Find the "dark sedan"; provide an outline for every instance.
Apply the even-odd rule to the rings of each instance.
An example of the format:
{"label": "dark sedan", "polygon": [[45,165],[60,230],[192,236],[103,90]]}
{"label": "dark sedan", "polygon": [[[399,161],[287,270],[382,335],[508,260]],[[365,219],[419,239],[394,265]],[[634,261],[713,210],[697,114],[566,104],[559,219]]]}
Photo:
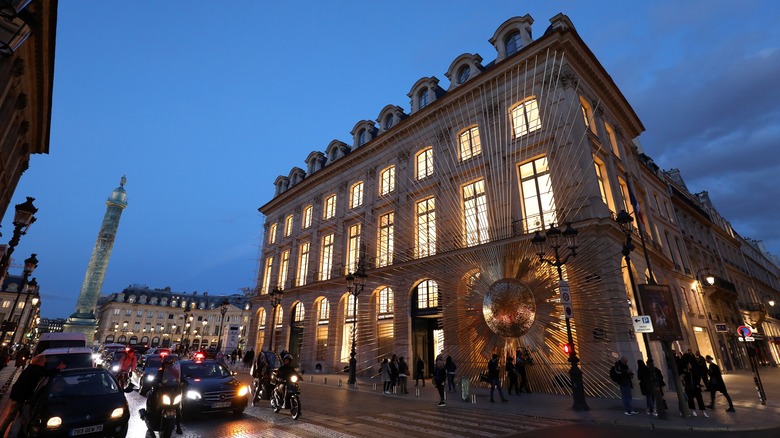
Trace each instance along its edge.
{"label": "dark sedan", "polygon": [[24,406],[19,415],[21,427],[19,436],[36,437],[70,437],[74,436],[95,437],[125,437],[128,429],[129,414],[128,405],[124,392],[118,387],[116,380],[108,370],[97,368],[82,368],[80,369],[66,369],[52,376],[48,376],[41,379],[29,404]]}
{"label": "dark sedan", "polygon": [[248,404],[249,398],[249,390],[248,386],[238,381],[230,370],[216,360],[210,359],[180,360],[184,398],[182,404],[183,413],[232,411],[235,415],[241,415]]}
{"label": "dark sedan", "polygon": [[164,357],[168,356],[178,360],[178,356],[175,355],[147,354],[140,361],[130,377],[131,381],[136,388],[138,388],[140,395],[145,396],[151,388],[160,366]]}

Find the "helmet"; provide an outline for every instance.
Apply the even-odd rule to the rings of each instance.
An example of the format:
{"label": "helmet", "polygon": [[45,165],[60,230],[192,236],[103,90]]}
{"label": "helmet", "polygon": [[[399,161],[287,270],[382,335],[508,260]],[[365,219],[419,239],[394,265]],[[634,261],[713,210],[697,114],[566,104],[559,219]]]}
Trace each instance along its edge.
{"label": "helmet", "polygon": [[283,361],[289,360],[292,361],[292,356],[289,354],[285,354],[283,357]]}
{"label": "helmet", "polygon": [[174,358],[170,356],[165,356],[163,360],[162,359],[162,364],[163,366],[168,365],[170,365],[176,362],[175,358]]}

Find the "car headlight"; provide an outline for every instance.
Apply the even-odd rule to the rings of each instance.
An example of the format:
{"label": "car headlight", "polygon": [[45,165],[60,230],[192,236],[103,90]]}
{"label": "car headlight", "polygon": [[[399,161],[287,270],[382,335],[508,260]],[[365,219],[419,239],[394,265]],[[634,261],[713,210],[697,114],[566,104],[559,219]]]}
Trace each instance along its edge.
{"label": "car headlight", "polygon": [[114,419],[120,418],[122,417],[124,413],[124,409],[121,407],[114,409],[111,414],[111,418]]}
{"label": "car headlight", "polygon": [[294,383],[298,381],[298,377],[297,375],[292,375],[294,376],[291,376],[290,380],[293,384]]}
{"label": "car headlight", "polygon": [[150,382],[154,381],[155,379],[155,375],[148,375],[146,378],[147,381]]}
{"label": "car headlight", "polygon": [[174,398],[173,404],[175,405],[180,403],[181,401],[182,396],[183,395],[179,394]]}
{"label": "car headlight", "polygon": [[62,425],[62,421],[61,417],[55,417],[57,416],[49,418],[49,419],[46,424],[47,428],[52,429],[58,428]]}
{"label": "car headlight", "polygon": [[248,394],[249,390],[248,386],[241,386],[238,392],[238,396],[240,397],[244,396]]}
{"label": "car headlight", "polygon": [[113,372],[118,372],[119,370],[119,366],[117,365],[115,365],[111,368]]}
{"label": "car headlight", "polygon": [[192,390],[188,390],[190,391],[187,391],[187,398],[189,399],[196,400],[200,400],[202,397],[200,393],[196,391]]}

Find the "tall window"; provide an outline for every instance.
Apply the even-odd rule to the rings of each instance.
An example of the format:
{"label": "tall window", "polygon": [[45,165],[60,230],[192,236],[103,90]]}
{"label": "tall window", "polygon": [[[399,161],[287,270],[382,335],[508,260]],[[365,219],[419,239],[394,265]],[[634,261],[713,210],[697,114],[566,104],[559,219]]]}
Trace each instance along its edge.
{"label": "tall window", "polygon": [[580,96],[580,107],[584,122],[585,126],[593,133],[596,134],[596,128],[593,118],[593,113],[591,105],[587,101],[584,97]]}
{"label": "tall window", "polygon": [[394,310],[393,295],[392,288],[385,287],[379,291],[378,312],[379,316],[385,315],[389,315],[391,318]]}
{"label": "tall window", "polygon": [[360,257],[361,231],[361,224],[359,223],[349,227],[348,253],[346,263],[348,272],[356,273],[358,266],[358,261]]}
{"label": "tall window", "polygon": [[418,109],[421,109],[428,105],[429,101],[428,100],[428,90],[429,89],[425,88],[419,92],[418,95]]}
{"label": "tall window", "polygon": [[433,151],[432,147],[428,147],[428,148],[418,153],[416,157],[416,169],[417,179],[420,180],[424,178],[433,174]]}
{"label": "tall window", "polygon": [[379,222],[378,253],[377,262],[379,267],[387,266],[393,263],[394,237],[394,212],[390,212],[380,216]]}
{"label": "tall window", "polygon": [[361,206],[363,202],[363,193],[364,183],[361,181],[355,184],[351,187],[350,194],[350,209],[356,208]]}
{"label": "tall window", "polygon": [[388,194],[395,190],[395,166],[390,166],[380,172],[380,195],[383,196]]}
{"label": "tall window", "polygon": [[298,267],[297,282],[297,286],[302,286],[306,284],[309,259],[310,243],[306,242],[300,245],[300,250]]}
{"label": "tall window", "polygon": [[284,238],[285,237],[287,237],[291,235],[293,226],[293,215],[290,215],[285,218]]}
{"label": "tall window", "polygon": [[320,301],[317,322],[317,341],[316,360],[321,361],[325,360],[328,344],[328,333],[329,311],[329,303],[326,297]]}
{"label": "tall window", "polygon": [[329,196],[325,199],[323,214],[323,219],[327,220],[332,218],[335,216],[336,206],[336,194]]}
{"label": "tall window", "polygon": [[365,144],[366,143],[367,135],[367,131],[364,129],[362,129],[359,134],[358,142],[358,146],[361,146]]}
{"label": "tall window", "polygon": [[341,362],[347,362],[349,359],[349,355],[351,347],[352,332],[357,330],[356,324],[357,320],[355,310],[358,304],[357,298],[351,294],[347,294],[346,300],[345,321],[342,339],[341,358]]}
{"label": "tall window", "polygon": [[474,126],[462,132],[459,137],[460,149],[460,157],[461,161],[467,160],[477,155],[481,154],[481,145],[478,127]]}
{"label": "tall window", "polygon": [[541,128],[541,124],[537,100],[533,98],[514,106],[510,111],[513,129],[514,139]]}
{"label": "tall window", "polygon": [[632,211],[629,207],[629,197],[627,185],[624,179],[618,176],[618,181],[622,197],[622,204],[623,208],[627,213]]}
{"label": "tall window", "polygon": [[438,307],[438,286],[436,282],[432,280],[425,280],[417,286],[417,301],[418,309],[434,308]]}
{"label": "tall window", "polygon": [[318,317],[318,323],[320,324],[327,323],[329,319],[329,302],[327,298],[323,298],[320,302]]}
{"label": "tall window", "polygon": [[610,145],[614,154],[620,159],[620,156],[618,144],[615,133],[611,125],[605,122],[604,123]]}
{"label": "tall window", "polygon": [[322,281],[330,279],[332,270],[332,261],[334,245],[334,234],[330,234],[322,237],[322,248],[320,264],[319,280]]}
{"label": "tall window", "polygon": [[594,164],[596,177],[599,188],[600,193],[602,200],[607,207],[614,213],[615,211],[614,203],[610,192],[608,179],[605,176],[605,168],[604,164],[594,157]]}
{"label": "tall window", "polygon": [[528,232],[543,230],[552,225],[557,224],[556,215],[556,209],[549,171],[547,158],[543,157],[523,164],[520,167],[521,188],[525,218],[525,225]]}
{"label": "tall window", "polygon": [[509,56],[515,53],[522,47],[522,43],[521,36],[520,32],[515,31],[509,34],[505,40],[506,56]]}
{"label": "tall window", "polygon": [[307,229],[307,228],[311,227],[312,221],[312,216],[313,208],[310,204],[303,209],[302,218],[302,229]]}
{"label": "tall window", "polygon": [[466,242],[467,246],[472,246],[489,241],[489,231],[484,183],[484,180],[479,180],[463,186],[464,223],[465,227]]}
{"label": "tall window", "polygon": [[270,244],[274,244],[276,240],[277,224],[278,223],[273,223],[269,228],[268,243]]}
{"label": "tall window", "polygon": [[279,287],[284,288],[287,281],[289,265],[290,251],[288,248],[287,250],[283,251],[281,256],[281,260],[279,276]]}
{"label": "tall window", "polygon": [[267,257],[266,261],[264,273],[264,278],[263,293],[268,294],[270,290],[271,284],[271,276],[273,264],[273,257]]}
{"label": "tall window", "polygon": [[417,257],[424,257],[436,254],[436,235],[435,212],[435,199],[432,197],[418,202],[416,206],[416,249]]}
{"label": "tall window", "polygon": [[305,315],[305,310],[303,304],[304,303],[298,302],[294,307],[293,313],[292,318],[293,316],[293,322],[299,323],[303,322]]}

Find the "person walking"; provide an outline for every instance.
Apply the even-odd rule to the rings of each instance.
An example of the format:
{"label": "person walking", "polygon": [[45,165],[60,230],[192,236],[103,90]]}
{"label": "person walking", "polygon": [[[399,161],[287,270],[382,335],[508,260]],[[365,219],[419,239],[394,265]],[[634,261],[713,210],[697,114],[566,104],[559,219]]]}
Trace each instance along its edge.
{"label": "person walking", "polygon": [[727,391],[719,366],[715,364],[711,356],[707,355],[705,359],[707,364],[709,365],[708,371],[709,379],[709,388],[711,399],[710,404],[706,406],[711,409],[714,409],[714,407],[716,392],[721,392],[727,400],[729,407],[725,412],[735,412],[732,400]]}
{"label": "person walking", "polygon": [[409,375],[409,368],[406,362],[403,357],[399,357],[398,365],[399,371],[399,392],[403,394],[408,394],[407,383],[407,379]]}
{"label": "person walking", "polygon": [[244,370],[246,370],[251,367],[251,365],[253,362],[255,353],[253,348],[250,349],[250,350],[245,353],[242,361]]}
{"label": "person walking", "polygon": [[634,410],[632,406],[632,389],[633,387],[632,380],[634,373],[631,372],[627,364],[627,359],[624,355],[619,361],[615,362],[614,369],[616,376],[616,381],[620,388],[621,398],[623,405],[625,415],[634,415],[638,414],[638,411]]}
{"label": "person walking", "polygon": [[15,365],[17,370],[24,369],[30,356],[30,353],[26,345],[21,345],[15,355]]}
{"label": "person walking", "polygon": [[385,357],[381,363],[380,374],[383,384],[383,394],[390,394],[391,382],[390,367],[388,359]]}
{"label": "person walking", "polygon": [[518,391],[525,391],[530,394],[531,393],[528,381],[526,369],[527,365],[532,364],[530,355],[526,349],[517,355],[516,362],[515,366],[518,374],[519,384]]}
{"label": "person walking", "polygon": [[516,395],[520,396],[520,391],[518,385],[518,375],[516,367],[512,357],[508,355],[506,359],[505,369],[507,374],[508,388],[508,395],[512,395],[512,390],[514,387]]}
{"label": "person walking", "polygon": [[499,370],[498,355],[494,353],[491,358],[488,362],[488,377],[490,380],[491,389],[490,387],[490,399],[491,403],[495,401],[494,398],[494,391],[497,387],[502,402],[507,402],[508,400],[504,397],[503,392],[501,388],[500,381]]}
{"label": "person walking", "polygon": [[0,437],[4,437],[8,428],[12,424],[24,402],[32,397],[40,379],[45,376],[55,374],[65,367],[64,363],[60,363],[54,371],[47,371],[45,367],[46,357],[42,355],[37,355],[29,360],[29,365],[21,372],[16,381],[11,388],[9,400],[0,416]]}
{"label": "person walking", "polygon": [[440,397],[440,402],[439,400],[438,406],[446,406],[444,395],[444,390],[447,378],[447,372],[443,361],[437,361],[432,381],[438,392]]}
{"label": "person walking", "polygon": [[658,415],[656,409],[652,381],[652,376],[650,368],[647,366],[643,360],[640,359],[636,361],[638,366],[637,371],[637,376],[639,383],[641,394],[645,396],[646,400],[646,414],[656,416]]}
{"label": "person walking", "polygon": [[416,366],[415,377],[416,381],[415,386],[418,386],[420,380],[422,380],[422,387],[425,387],[425,372],[424,374],[425,367],[425,363],[419,355],[416,362]]}
{"label": "person walking", "polygon": [[456,390],[455,379],[455,371],[457,367],[451,356],[447,356],[445,363],[446,376],[447,378],[448,392],[453,392]]}
{"label": "person walking", "polygon": [[703,417],[709,417],[705,410],[705,407],[702,395],[700,377],[694,368],[694,364],[688,362],[683,371],[681,378],[688,403],[688,406],[691,411],[691,416],[696,417],[697,415],[695,410],[694,401],[697,403]]}

